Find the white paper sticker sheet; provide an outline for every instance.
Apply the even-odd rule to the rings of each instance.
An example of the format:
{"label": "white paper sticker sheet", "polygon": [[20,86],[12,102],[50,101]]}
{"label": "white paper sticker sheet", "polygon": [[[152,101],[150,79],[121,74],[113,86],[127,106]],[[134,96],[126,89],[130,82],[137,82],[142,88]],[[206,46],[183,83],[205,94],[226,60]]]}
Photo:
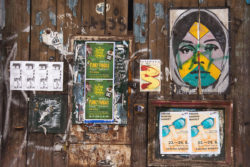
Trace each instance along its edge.
{"label": "white paper sticker sheet", "polygon": [[36,61],[11,61],[10,64],[10,90],[27,90],[46,91],[63,91],[63,62],[56,62]]}

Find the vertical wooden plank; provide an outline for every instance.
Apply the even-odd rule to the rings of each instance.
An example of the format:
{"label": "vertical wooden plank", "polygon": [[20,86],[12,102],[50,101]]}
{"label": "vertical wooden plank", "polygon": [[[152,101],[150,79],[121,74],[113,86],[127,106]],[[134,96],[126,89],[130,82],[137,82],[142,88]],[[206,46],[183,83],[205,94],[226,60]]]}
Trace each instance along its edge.
{"label": "vertical wooden plank", "polygon": [[[147,93],[140,93],[139,86],[131,96],[131,103],[138,107],[134,107],[133,116],[133,124],[132,126],[134,130],[132,132],[132,166],[146,166],[147,162],[146,159],[147,137],[147,97],[148,97]],[[149,24],[148,15],[149,15],[148,10],[148,5],[149,1],[139,0],[135,0],[133,5],[134,9],[133,17],[133,30],[135,41],[135,52],[133,56],[137,56],[132,63],[133,77],[134,80],[138,80],[140,78],[139,73],[140,69],[139,68],[140,59],[147,59],[151,53],[148,43],[149,43],[148,38],[149,34],[148,33]],[[141,112],[136,110],[141,107],[145,108]]]}
{"label": "vertical wooden plank", "polygon": [[250,135],[250,114],[248,111],[250,107],[250,105],[247,99],[249,99],[250,97],[250,90],[248,89],[250,84],[250,69],[249,65],[250,59],[250,50],[249,46],[250,40],[250,34],[249,30],[250,20],[250,5],[247,5],[245,4],[243,5],[245,9],[244,16],[243,30],[244,38],[244,51],[243,55],[244,57],[244,65],[247,70],[246,69],[243,73],[245,79],[244,80],[244,86],[243,84],[245,100],[244,105],[243,111],[244,113],[244,123],[245,129],[244,142],[243,152],[244,156],[244,161],[243,166],[248,166],[250,163],[249,154],[250,156],[250,139],[249,141]]}
{"label": "vertical wooden plank", "polygon": [[110,5],[110,9],[106,11],[106,26],[107,34],[118,35],[126,35],[127,33],[128,21],[128,1],[126,0],[122,0],[118,1],[114,0],[107,0],[106,3],[107,8],[109,8]]}
{"label": "vertical wooden plank", "polygon": [[104,0],[82,0],[82,8],[83,26],[85,29],[87,35],[104,35],[106,28],[106,22],[104,14],[99,14],[96,12],[96,8],[97,4],[101,4],[102,2],[104,5]]}
{"label": "vertical wooden plank", "polygon": [[[55,51],[50,49],[45,44],[40,41],[40,32],[45,29],[50,28],[53,32],[56,28],[56,4],[57,6],[56,0],[32,0],[31,3],[31,24],[32,28],[31,35],[31,47],[30,51],[31,53],[30,60],[37,61],[49,61],[49,58],[55,56]],[[49,134],[45,135],[40,133],[33,134],[28,132],[28,139],[27,162],[27,166],[52,166],[52,152],[51,148],[53,145],[53,135]]]}
{"label": "vertical wooden plank", "polygon": [[1,108],[2,112],[1,113],[2,120],[1,123],[3,126],[3,132],[1,137],[3,146],[1,152],[3,153],[1,156],[2,162],[1,166],[25,166],[26,162],[26,155],[25,153],[26,149],[25,145],[26,141],[26,134],[27,106],[27,102],[24,96],[25,92],[23,93],[9,90],[9,70],[9,61],[16,60],[28,60],[29,54],[29,45],[28,41],[30,21],[30,17],[27,11],[27,1],[15,1],[11,0],[9,1],[5,1],[6,22],[5,26],[3,30],[3,42],[1,46],[5,54],[1,54],[4,66],[1,72],[4,76],[3,81],[5,85],[0,86],[5,89],[1,94],[5,99],[3,105]]}
{"label": "vertical wooden plank", "polygon": [[230,7],[230,16],[231,22],[230,26],[231,48],[231,56],[230,67],[231,67],[230,71],[232,83],[237,79],[237,84],[231,87],[230,98],[234,100],[234,130],[233,128],[234,134],[234,144],[235,166],[244,166],[244,152],[247,147],[246,142],[243,138],[246,134],[244,128],[244,121],[246,117],[245,108],[249,107],[249,102],[245,102],[245,99],[249,99],[249,89],[245,91],[245,84],[247,84],[247,76],[246,69],[249,69],[249,65],[245,64],[247,61],[244,48],[245,48],[245,41],[247,37],[248,30],[244,31],[244,27],[243,25],[247,26],[247,22],[245,22],[245,14],[249,8],[248,9],[243,6],[245,6],[244,1],[230,0],[228,3]]}
{"label": "vertical wooden plank", "polygon": [[151,93],[150,92],[149,99],[163,99],[166,94],[164,91],[165,91],[165,76],[163,75],[165,70],[164,69],[167,58],[167,53],[165,49],[165,39],[167,38],[165,34],[164,35],[165,21],[164,1],[165,0],[154,0],[149,2],[149,48],[151,51],[152,56],[151,59],[157,59],[161,60],[161,87],[161,92]]}
{"label": "vertical wooden plank", "polygon": [[230,17],[231,21],[230,28],[231,48],[230,73],[232,82],[237,77],[237,84],[233,87],[231,87],[231,91],[229,96],[234,102],[234,119],[233,117],[234,125],[233,129],[234,133],[234,154],[235,162],[234,166],[243,166],[243,151],[242,151],[245,146],[243,147],[244,143],[243,142],[244,131],[243,130],[243,122],[244,112],[243,112],[245,93],[243,88],[244,80],[244,73],[243,75],[245,61],[243,53],[244,43],[244,38],[245,34],[242,28],[242,23],[244,19],[244,13],[245,9],[242,8],[244,1],[230,0],[232,1],[228,1],[231,9],[230,12]]}

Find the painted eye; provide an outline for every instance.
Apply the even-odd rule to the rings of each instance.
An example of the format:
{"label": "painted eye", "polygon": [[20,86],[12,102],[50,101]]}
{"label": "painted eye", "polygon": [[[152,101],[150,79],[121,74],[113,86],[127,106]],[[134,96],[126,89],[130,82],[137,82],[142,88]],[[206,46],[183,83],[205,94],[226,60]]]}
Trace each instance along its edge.
{"label": "painted eye", "polygon": [[209,44],[205,46],[205,51],[209,51],[210,52],[215,51],[220,48],[217,47],[219,46],[217,46],[213,44]]}
{"label": "painted eye", "polygon": [[181,46],[183,47],[179,48],[179,51],[183,54],[189,54],[189,53],[194,51],[194,50],[193,46],[188,45],[186,46]]}

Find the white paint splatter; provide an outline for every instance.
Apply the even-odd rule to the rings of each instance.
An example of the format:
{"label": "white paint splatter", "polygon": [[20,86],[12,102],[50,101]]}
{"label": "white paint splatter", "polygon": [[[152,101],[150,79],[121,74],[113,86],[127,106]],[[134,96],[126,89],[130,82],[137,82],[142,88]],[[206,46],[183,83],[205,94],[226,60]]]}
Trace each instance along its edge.
{"label": "white paint splatter", "polygon": [[21,31],[24,32],[30,32],[31,29],[32,31],[32,26],[27,26],[26,28]]}
{"label": "white paint splatter", "polygon": [[169,76],[171,81],[172,80],[172,76],[170,71],[168,67],[165,67],[165,71],[166,79],[167,83],[169,80]]}
{"label": "white paint splatter", "polygon": [[150,56],[151,59],[152,57],[152,53],[151,49],[146,48],[142,48],[144,49],[141,49],[133,53],[130,59],[130,61],[132,61],[136,58],[138,58],[136,56],[138,53],[149,52]]}

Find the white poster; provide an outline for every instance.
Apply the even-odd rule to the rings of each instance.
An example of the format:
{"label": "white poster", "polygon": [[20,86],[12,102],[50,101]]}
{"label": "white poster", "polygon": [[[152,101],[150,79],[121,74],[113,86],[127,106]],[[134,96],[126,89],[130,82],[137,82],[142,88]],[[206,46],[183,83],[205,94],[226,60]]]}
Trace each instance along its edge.
{"label": "white poster", "polygon": [[174,112],[164,111],[160,112],[159,123],[160,127],[159,130],[160,152],[162,154],[207,154],[211,155],[216,154],[220,154],[221,150],[220,143],[219,114],[219,111],[200,111],[190,112],[186,111]]}
{"label": "white poster", "polygon": [[47,91],[63,91],[63,62],[55,62],[35,61],[11,61],[10,64],[10,90],[28,90]]}

